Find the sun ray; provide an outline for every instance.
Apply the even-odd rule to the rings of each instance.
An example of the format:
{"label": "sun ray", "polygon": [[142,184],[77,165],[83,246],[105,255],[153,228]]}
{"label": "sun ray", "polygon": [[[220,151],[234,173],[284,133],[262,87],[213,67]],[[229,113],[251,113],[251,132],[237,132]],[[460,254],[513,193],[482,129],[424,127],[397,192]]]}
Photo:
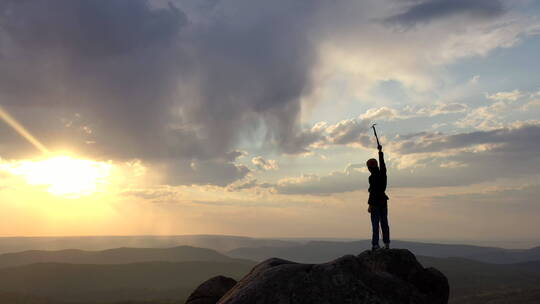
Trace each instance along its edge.
{"label": "sun ray", "polygon": [[13,117],[5,110],[0,106],[0,118],[16,131],[20,135],[32,144],[36,148],[44,154],[49,154],[49,150],[36,138],[23,126]]}

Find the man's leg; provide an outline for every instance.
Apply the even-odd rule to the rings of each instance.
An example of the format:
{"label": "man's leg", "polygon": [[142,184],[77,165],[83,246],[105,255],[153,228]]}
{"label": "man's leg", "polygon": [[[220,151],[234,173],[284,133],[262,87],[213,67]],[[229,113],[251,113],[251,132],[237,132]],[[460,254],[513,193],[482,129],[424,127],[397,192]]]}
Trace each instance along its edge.
{"label": "man's leg", "polygon": [[388,220],[388,210],[386,205],[384,206],[380,206],[380,218],[381,226],[383,237],[383,241],[385,245],[389,245],[390,243],[390,234]]}
{"label": "man's leg", "polygon": [[372,228],[372,247],[376,248],[379,247],[379,225],[380,213],[379,206],[372,206],[371,216]]}

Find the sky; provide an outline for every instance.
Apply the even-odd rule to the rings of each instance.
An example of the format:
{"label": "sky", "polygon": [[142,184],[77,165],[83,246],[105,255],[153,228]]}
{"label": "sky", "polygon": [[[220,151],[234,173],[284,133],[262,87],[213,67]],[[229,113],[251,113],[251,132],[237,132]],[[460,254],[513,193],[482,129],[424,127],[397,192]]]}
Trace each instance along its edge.
{"label": "sky", "polygon": [[540,3],[530,0],[226,0],[43,0],[0,0],[0,174],[0,236],[187,234],[222,234],[261,237],[319,237],[368,238],[371,232],[367,203],[368,174],[364,162],[378,154],[370,125],[376,122],[388,167],[389,216],[392,238],[445,240],[540,239],[540,59]]}

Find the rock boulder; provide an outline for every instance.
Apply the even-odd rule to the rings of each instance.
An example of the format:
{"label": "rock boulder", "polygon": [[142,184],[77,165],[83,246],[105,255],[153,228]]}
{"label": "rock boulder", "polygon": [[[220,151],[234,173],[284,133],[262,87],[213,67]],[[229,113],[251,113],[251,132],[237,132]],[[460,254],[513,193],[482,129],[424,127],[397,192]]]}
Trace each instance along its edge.
{"label": "rock boulder", "polygon": [[[357,256],[347,255],[330,262],[321,264],[302,264],[275,258],[267,260],[255,266],[250,272],[219,299],[218,304],[346,304],[447,304],[449,295],[449,287],[447,278],[440,272],[433,268],[424,268],[410,251],[403,249],[383,249],[375,251],[365,251]],[[206,292],[210,292],[211,286],[207,281],[197,289],[200,298]],[[188,304],[213,304],[217,302],[192,302]],[[225,289],[220,287],[219,294]]]}
{"label": "rock boulder", "polygon": [[440,304],[448,302],[449,288],[447,278],[440,272],[433,268],[423,268],[410,251],[401,249],[366,251],[357,256],[348,255],[325,264],[301,264],[278,259],[270,259],[258,265],[245,277],[241,280],[224,296],[220,299],[219,304],[312,304],[316,303],[335,304],[353,303],[388,304],[400,303],[419,304]]}
{"label": "rock boulder", "polygon": [[216,304],[222,296],[230,290],[237,282],[233,279],[228,277],[222,276],[216,276],[202,283],[199,287],[194,290],[187,300],[185,304]]}

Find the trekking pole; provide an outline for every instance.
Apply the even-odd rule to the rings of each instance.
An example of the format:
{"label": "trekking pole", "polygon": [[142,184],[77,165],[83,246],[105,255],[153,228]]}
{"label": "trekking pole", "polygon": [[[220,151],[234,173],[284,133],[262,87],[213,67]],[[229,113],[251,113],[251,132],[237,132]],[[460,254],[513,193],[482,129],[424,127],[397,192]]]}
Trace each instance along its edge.
{"label": "trekking pole", "polygon": [[373,128],[374,134],[377,142],[378,148],[380,145],[379,141],[375,127],[376,123],[372,125],[372,130]]}

